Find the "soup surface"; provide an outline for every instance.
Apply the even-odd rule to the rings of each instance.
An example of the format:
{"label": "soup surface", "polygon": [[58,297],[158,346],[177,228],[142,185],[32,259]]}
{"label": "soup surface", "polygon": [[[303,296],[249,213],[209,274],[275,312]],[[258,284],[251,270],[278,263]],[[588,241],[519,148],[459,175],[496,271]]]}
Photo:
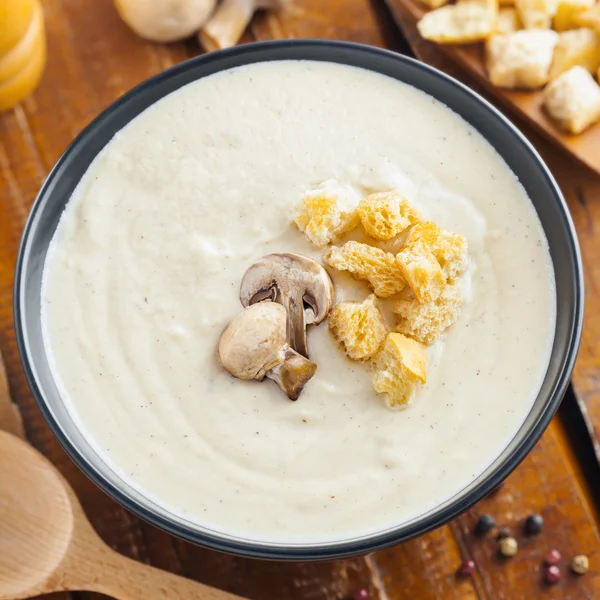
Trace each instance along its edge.
{"label": "soup surface", "polygon": [[[462,489],[492,463],[516,433],[534,401],[548,363],[555,325],[555,295],[553,271],[543,230],[523,188],[496,151],[467,123],[434,98],[392,79],[360,69],[327,63],[286,61],[258,64],[219,73],[181,88],[146,110],[118,133],[93,162],[67,206],[46,261],[43,289],[44,336],[66,404],[101,457],[126,481],[164,508],[201,526],[241,537],[273,542],[332,541],[382,530],[423,514]],[[302,194],[328,180],[355,188],[357,194],[399,189],[427,217],[469,239],[470,268],[461,281],[467,298],[458,320],[430,350],[428,380],[409,407],[394,411],[373,391],[367,366],[346,359],[325,325],[308,328],[309,352],[319,368],[297,402],[290,402],[272,381],[247,382],[234,379],[221,368],[216,353],[220,333],[241,308],[238,294],[241,277],[252,262],[270,252],[296,252],[322,261],[322,255],[291,222]],[[369,288],[344,274],[333,273],[338,299],[365,299]]]}

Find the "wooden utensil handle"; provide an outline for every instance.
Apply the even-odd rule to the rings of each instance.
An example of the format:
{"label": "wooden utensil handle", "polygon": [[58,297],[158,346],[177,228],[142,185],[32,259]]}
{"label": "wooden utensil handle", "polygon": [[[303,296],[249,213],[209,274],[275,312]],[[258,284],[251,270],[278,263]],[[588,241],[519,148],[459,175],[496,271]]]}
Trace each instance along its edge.
{"label": "wooden utensil handle", "polygon": [[16,405],[12,403],[8,382],[1,352],[0,353],[0,429],[9,432],[16,436],[23,438],[25,437],[20,413]]}
{"label": "wooden utensil handle", "polygon": [[247,600],[239,596],[228,593],[130,559],[110,550],[103,561],[96,564],[97,569],[96,576],[88,583],[90,591],[100,592],[119,600],[150,600],[154,599],[169,600]]}

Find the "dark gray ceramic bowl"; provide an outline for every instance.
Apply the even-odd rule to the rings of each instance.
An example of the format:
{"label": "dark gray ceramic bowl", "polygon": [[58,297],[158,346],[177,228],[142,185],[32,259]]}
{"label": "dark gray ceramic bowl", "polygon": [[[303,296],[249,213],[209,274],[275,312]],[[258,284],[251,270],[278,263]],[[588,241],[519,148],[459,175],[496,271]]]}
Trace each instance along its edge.
{"label": "dark gray ceramic bowl", "polygon": [[[540,437],[560,403],[569,381],[581,335],[583,307],[582,270],[576,236],[566,205],[555,182],[535,150],[507,120],[484,100],[458,82],[428,66],[388,51],[349,43],[300,40],[247,45],[187,61],[145,82],[118,100],[87,127],[66,151],[48,177],[34,205],[25,229],[17,262],[15,286],[15,324],[22,361],[29,383],[41,410],[58,439],[72,458],[87,475],[112,497],[144,519],[184,539],[220,550],[248,556],[282,559],[319,559],[354,555],[397,543],[424,533],[458,515],[491,491],[519,464]],[[103,463],[74,423],[63,404],[49,368],[41,336],[40,293],[42,270],[48,247],[66,203],[91,162],[117,131],[154,102],[188,83],[216,72],[251,63],[285,59],[307,59],[353,65],[384,74],[419,88],[447,105],[477,129],[499,152],[523,184],[534,204],[548,239],[557,283],[557,322],[551,360],[542,386],[531,412],[516,436],[498,459],[475,481],[450,500],[421,517],[373,535],[327,544],[267,544],[236,538],[201,528],[160,508],[134,490]]]}

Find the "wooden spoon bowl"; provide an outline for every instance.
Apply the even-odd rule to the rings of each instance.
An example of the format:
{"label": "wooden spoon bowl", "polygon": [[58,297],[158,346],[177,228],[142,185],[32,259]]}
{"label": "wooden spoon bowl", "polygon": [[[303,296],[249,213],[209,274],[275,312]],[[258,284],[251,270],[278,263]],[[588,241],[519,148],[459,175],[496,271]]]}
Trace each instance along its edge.
{"label": "wooden spoon bowl", "polygon": [[242,600],[238,597],[131,560],[113,551],[99,538],[88,521],[73,491],[62,476],[49,461],[25,442],[5,432],[0,432],[0,600],[15,600],[53,592],[81,590],[100,592],[121,600],[146,600],[150,598],[159,598],[167,600]]}

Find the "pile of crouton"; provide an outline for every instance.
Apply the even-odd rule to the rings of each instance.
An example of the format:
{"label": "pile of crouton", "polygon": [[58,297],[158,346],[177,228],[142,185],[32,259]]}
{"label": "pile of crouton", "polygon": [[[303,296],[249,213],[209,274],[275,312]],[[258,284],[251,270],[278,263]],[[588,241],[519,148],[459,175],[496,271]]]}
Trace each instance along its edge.
{"label": "pile of crouton", "polygon": [[542,101],[547,114],[566,132],[577,135],[600,120],[600,86],[595,79],[600,80],[600,4],[592,0],[459,0],[454,4],[447,4],[448,0],[421,0],[432,9],[418,22],[418,29],[424,38],[438,43],[447,44],[483,42],[485,46],[485,58],[488,77],[495,86],[510,89],[537,90],[543,88]]}
{"label": "pile of crouton", "polygon": [[[397,191],[370,194],[355,204],[341,188],[326,186],[303,195],[294,222],[313,244],[326,249],[325,260],[330,267],[350,274],[368,285],[372,292],[363,302],[340,302],[333,307],[329,316],[329,328],[350,359],[367,362],[373,369],[373,385],[376,392],[386,394],[389,406],[405,405],[410,402],[418,385],[426,382],[427,346],[435,343],[441,334],[456,321],[463,299],[457,280],[468,267],[467,240],[459,234],[440,229],[434,222],[422,220],[417,210]],[[380,305],[383,301],[390,304],[397,320],[394,331],[388,329]],[[358,226],[364,228],[369,244],[352,240],[342,243],[342,238]],[[378,247],[391,240],[397,241],[395,253]]]}

